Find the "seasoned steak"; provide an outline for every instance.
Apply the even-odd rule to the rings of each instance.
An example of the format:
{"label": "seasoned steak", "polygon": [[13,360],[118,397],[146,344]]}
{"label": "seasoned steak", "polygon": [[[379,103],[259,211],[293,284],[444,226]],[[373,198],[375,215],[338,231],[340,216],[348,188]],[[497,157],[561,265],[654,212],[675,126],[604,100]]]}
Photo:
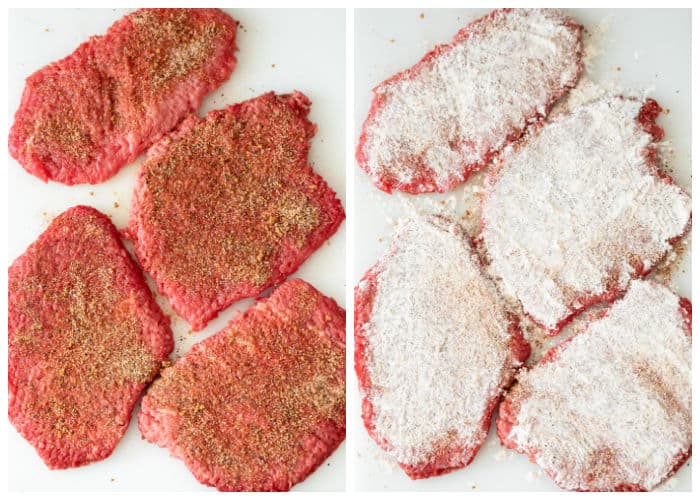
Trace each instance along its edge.
{"label": "seasoned steak", "polygon": [[236,63],[234,55],[237,22],[218,9],[141,9],[114,23],[104,36],[93,36],[70,55],[39,70],[28,78],[9,138],[10,153],[29,172],[45,181],[52,180],[67,184],[98,183],[108,179],[187,115],[198,108],[205,94],[216,88],[229,77]]}
{"label": "seasoned steak", "polygon": [[506,311],[493,283],[484,275],[464,229],[456,222],[441,216],[414,219],[402,226],[389,252],[365,274],[355,290],[355,364],[362,396],[362,417],[370,436],[397,461],[404,471],[413,479],[438,475],[469,465],[488,435],[492,414],[504,388],[513,380],[515,371],[529,355],[530,349],[522,336],[516,319]]}
{"label": "seasoned steak", "polygon": [[266,288],[281,282],[334,233],[344,218],[343,209],[335,194],[307,162],[307,155],[315,127],[307,118],[311,102],[302,93],[285,95],[267,94],[221,110],[211,111],[204,120],[192,115],[173,133],[154,146],[138,174],[128,231],[142,266],[154,277],[160,292],[168,297],[174,309],[188,321],[195,330],[203,328],[218,312],[239,299],[257,295]]}
{"label": "seasoned steak", "polygon": [[529,456],[562,488],[582,491],[650,490],[670,476],[684,463],[691,453],[691,304],[660,284],[649,281],[633,281],[626,295],[589,324],[586,330],[554,348],[532,369],[519,375],[518,380],[499,407],[497,430],[503,444]]}
{"label": "seasoned steak", "polygon": [[132,410],[143,389],[153,378],[174,346],[169,323],[154,301],[141,273],[123,246],[113,225],[106,216],[89,207],[77,206],[58,216],[41,236],[9,267],[8,355],[9,419],[23,437],[33,445],[46,464],[53,469],[75,467],[108,457],[127,429]]}
{"label": "seasoned steak", "polygon": [[345,311],[301,279],[281,284],[268,299],[262,299],[218,333],[197,344],[173,366],[164,370],[143,399],[138,417],[140,429],[146,439],[170,450],[173,456],[182,459],[199,481],[223,491],[271,491],[287,490],[313,472],[337,447],[345,438]]}
{"label": "seasoned steak", "polygon": [[664,133],[654,121],[661,109],[655,101],[609,95],[578,108],[547,123],[521,143],[504,153],[487,177],[482,206],[482,235],[494,274],[502,281],[505,290],[520,301],[526,313],[552,334],[556,334],[573,316],[594,303],[614,299],[624,292],[631,279],[648,274],[689,227],[692,199],[666,175],[660,173],[656,158],[656,143]]}
{"label": "seasoned steak", "polygon": [[575,85],[582,69],[582,27],[556,10],[538,9],[502,9],[476,20],[460,30],[449,44],[437,46],[412,67],[393,76],[376,87],[368,116],[363,126],[356,153],[358,163],[369,175],[378,188],[389,193],[396,189],[410,193],[446,192],[467,179],[471,173],[483,167],[506,145],[519,137],[528,126],[546,116],[553,103]]}

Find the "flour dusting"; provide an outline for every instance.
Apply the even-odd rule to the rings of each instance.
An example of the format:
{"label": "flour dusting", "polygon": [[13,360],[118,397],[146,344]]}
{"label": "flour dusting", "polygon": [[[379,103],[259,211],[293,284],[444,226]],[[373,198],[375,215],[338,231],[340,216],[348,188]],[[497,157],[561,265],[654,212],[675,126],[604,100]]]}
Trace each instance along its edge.
{"label": "flour dusting", "polygon": [[[364,396],[373,406],[373,423],[377,440],[387,444],[387,451],[402,465],[423,465],[432,461],[440,450],[457,451],[446,466],[456,467],[465,465],[485,439],[484,419],[490,404],[513,377],[515,367],[520,365],[511,351],[510,323],[493,284],[483,275],[463,229],[453,221],[439,215],[409,220],[401,225],[391,249],[357,286],[360,295],[375,286],[369,321],[359,326],[368,346],[365,362],[371,383],[369,390]],[[376,271],[376,283],[371,277]]]}
{"label": "flour dusting", "polygon": [[594,65],[597,57],[602,54],[607,44],[607,37],[611,20],[609,16],[604,18],[596,24],[586,26],[583,37],[584,51],[583,62],[586,74],[588,73]]}
{"label": "flour dusting", "polygon": [[668,241],[684,233],[690,217],[691,199],[678,186],[662,181],[649,166],[647,153],[654,143],[651,135],[643,130],[637,119],[643,103],[638,99],[607,96],[554,119],[518,147],[508,149],[487,182],[482,214],[484,225],[482,234],[491,263],[491,271],[500,278],[508,295],[517,297],[527,313],[554,333],[568,316],[586,307],[592,299],[614,290],[625,290],[631,278],[648,272],[672,248]]}
{"label": "flour dusting", "polygon": [[691,342],[687,325],[680,311],[678,296],[662,285],[654,282],[634,280],[624,298],[614,303],[604,317],[591,323],[587,330],[574,338],[553,362],[540,365],[518,376],[518,383],[507,398],[520,406],[508,437],[522,450],[541,450],[535,454],[538,465],[554,474],[557,483],[565,489],[606,490],[620,484],[638,485],[649,490],[666,478],[678,461],[678,456],[688,453],[691,443]]}
{"label": "flour dusting", "polygon": [[412,68],[393,77],[375,88],[373,106],[366,122],[358,151],[358,160],[378,185],[412,192],[447,191],[466,179],[470,173],[484,166],[493,154],[532,122],[546,115],[550,104],[575,84],[580,72],[582,48],[580,26],[556,10],[536,9],[516,9],[511,11],[497,11],[474,22],[459,32],[452,44],[438,47],[431,58],[423,60]]}

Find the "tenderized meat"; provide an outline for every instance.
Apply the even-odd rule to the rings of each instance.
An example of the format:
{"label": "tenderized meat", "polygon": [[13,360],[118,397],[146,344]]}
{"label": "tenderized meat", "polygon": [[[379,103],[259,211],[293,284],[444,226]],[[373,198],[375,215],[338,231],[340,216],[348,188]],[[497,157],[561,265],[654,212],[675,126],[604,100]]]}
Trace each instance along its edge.
{"label": "tenderized meat", "polygon": [[376,87],[368,116],[363,126],[356,153],[357,162],[369,175],[378,188],[389,193],[396,189],[410,193],[439,192],[449,191],[485,165],[506,145],[520,136],[529,125],[547,115],[553,103],[575,85],[582,69],[582,27],[556,10],[540,9],[502,9],[476,20],[460,30],[449,44],[437,46],[412,67],[393,76]]}
{"label": "tenderized meat", "polygon": [[56,469],[79,466],[108,457],[127,429],[133,408],[143,389],[153,379],[173,348],[173,340],[168,321],[157,306],[139,270],[123,246],[113,225],[106,216],[89,207],[77,206],[57,216],[48,228],[9,268],[8,355],[9,418],[18,431],[32,444],[49,468]]}
{"label": "tenderized meat", "polygon": [[534,368],[518,375],[518,380],[499,407],[497,430],[504,445],[528,456],[563,489],[589,491],[650,490],[670,476],[684,463],[691,453],[691,304],[659,283],[637,280],[632,283],[627,294],[590,323],[586,330],[550,350]]}
{"label": "tenderized meat", "polygon": [[234,56],[237,22],[218,9],[141,9],[114,23],[104,36],[93,36],[70,55],[39,70],[28,78],[9,138],[10,153],[27,171],[45,181],[52,180],[67,184],[98,183],[108,179],[191,112],[198,108],[204,96],[228,79],[237,61]]}
{"label": "tenderized meat", "polygon": [[656,143],[664,133],[654,122],[661,109],[654,100],[608,95],[548,122],[522,142],[504,152],[487,178],[482,203],[482,235],[494,275],[500,279],[506,292],[520,301],[526,313],[552,334],[556,334],[573,316],[594,303],[614,299],[624,292],[632,278],[648,274],[690,225],[691,199],[669,176],[660,172],[656,159]]}
{"label": "tenderized meat", "polygon": [[209,113],[204,120],[191,115],[176,131],[153,147],[138,174],[127,234],[134,239],[136,253],[143,267],[154,277],[160,292],[168,297],[174,309],[198,331],[222,309],[242,298],[257,295],[266,288],[281,282],[335,232],[344,218],[343,209],[334,192],[308,163],[307,156],[315,126],[307,118],[311,103],[302,93],[283,95],[271,93]]}
{"label": "tenderized meat", "polygon": [[522,336],[516,318],[507,312],[493,283],[484,275],[464,229],[454,221],[442,216],[413,219],[402,226],[389,252],[365,274],[355,290],[355,365],[362,397],[362,417],[370,436],[396,460],[409,477],[416,479],[438,475],[469,465],[488,435],[492,414],[504,388],[510,384],[517,368],[529,356],[530,348]]}
{"label": "tenderized meat", "polygon": [[142,399],[138,425],[146,439],[170,450],[173,456],[182,459],[199,481],[223,491],[268,491],[287,490],[313,472],[337,447],[345,438],[345,311],[304,281],[294,280],[280,285],[269,298],[261,300],[217,334],[197,344],[173,366],[164,370]]}

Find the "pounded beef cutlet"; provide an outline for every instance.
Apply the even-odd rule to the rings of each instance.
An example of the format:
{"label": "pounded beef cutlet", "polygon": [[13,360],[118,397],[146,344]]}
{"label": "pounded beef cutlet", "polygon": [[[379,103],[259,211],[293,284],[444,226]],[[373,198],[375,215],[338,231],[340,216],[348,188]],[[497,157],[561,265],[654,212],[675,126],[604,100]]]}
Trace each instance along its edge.
{"label": "pounded beef cutlet", "polygon": [[593,303],[614,299],[626,289],[631,279],[649,273],[688,227],[691,213],[691,199],[666,174],[660,173],[656,161],[656,143],[663,135],[663,130],[653,122],[661,109],[655,101],[615,96],[604,96],[548,123],[526,140],[505,152],[487,178],[482,207],[482,235],[494,274],[501,279],[507,293],[519,299],[528,315],[555,335],[573,316]]}
{"label": "pounded beef cutlet", "polygon": [[442,474],[469,464],[485,440],[490,426],[491,416],[503,389],[512,381],[516,368],[528,357],[530,348],[521,335],[516,318],[506,311],[493,283],[484,275],[464,229],[454,221],[441,216],[414,219],[402,226],[389,252],[365,274],[355,290],[355,364],[362,396],[362,417],[370,436],[395,459],[406,473],[414,479]]}
{"label": "pounded beef cutlet", "polygon": [[269,286],[279,283],[296,270],[307,257],[334,233],[344,218],[343,209],[335,194],[306,161],[315,126],[307,119],[311,102],[303,94],[296,92],[288,95],[265,94],[257,98],[209,113],[204,120],[192,115],[170,136],[154,146],[138,174],[128,233],[134,240],[136,253],[143,267],[154,277],[160,292],[168,297],[174,309],[188,321],[195,330],[200,329],[222,309],[239,299],[256,295]]}
{"label": "pounded beef cutlet", "polygon": [[103,459],[109,456],[127,429],[132,410],[141,392],[156,374],[173,347],[172,334],[168,322],[156,304],[140,272],[123,246],[113,225],[106,216],[89,207],[77,206],[56,217],[47,230],[9,267],[8,354],[9,419],[18,431],[33,445],[46,464],[53,469],[72,467]]}
{"label": "pounded beef cutlet", "polygon": [[138,417],[140,429],[146,439],[170,450],[174,457],[181,458],[199,481],[223,491],[287,490],[307,477],[337,448],[345,436],[345,311],[303,280],[293,280],[279,286],[268,299],[261,300],[217,334],[197,344],[173,366],[162,371],[160,378],[154,382],[143,399]]}
{"label": "pounded beef cutlet", "polygon": [[229,77],[236,63],[234,55],[237,22],[218,9],[141,9],[114,23],[104,36],[93,36],[70,55],[39,70],[28,78],[9,138],[10,153],[29,172],[45,181],[52,180],[68,184],[99,183],[114,175],[122,166],[131,161],[163,134],[172,129],[184,116],[198,108],[205,94],[216,88]]}
{"label": "pounded beef cutlet", "polygon": [[519,137],[528,126],[546,116],[553,103],[575,85],[582,69],[582,27],[556,10],[538,9],[505,9],[496,11],[471,23],[458,32],[450,44],[437,46],[414,66],[393,76],[376,87],[370,110],[363,127],[356,153],[358,163],[369,175],[378,188],[389,193],[396,189],[410,193],[449,191],[485,165],[506,145]]}
{"label": "pounded beef cutlet", "polygon": [[498,434],[505,445],[529,456],[563,489],[588,491],[631,490],[650,490],[670,476],[684,463],[691,453],[691,303],[680,298],[663,285],[649,281],[634,281],[624,298],[617,301],[599,318],[591,322],[586,330],[554,348],[532,370],[518,374],[518,380],[500,406],[497,422]]}

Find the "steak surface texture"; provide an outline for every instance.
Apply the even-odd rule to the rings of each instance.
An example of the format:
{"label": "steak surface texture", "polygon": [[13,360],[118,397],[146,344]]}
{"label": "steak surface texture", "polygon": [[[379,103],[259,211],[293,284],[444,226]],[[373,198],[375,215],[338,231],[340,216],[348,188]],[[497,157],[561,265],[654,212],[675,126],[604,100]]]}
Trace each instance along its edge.
{"label": "steak surface texture", "polygon": [[437,46],[412,67],[393,76],[373,89],[373,99],[356,150],[357,161],[379,189],[390,193],[395,189],[409,193],[442,192],[451,190],[489,162],[502,148],[519,137],[530,125],[546,116],[554,102],[576,84],[582,69],[582,27],[556,10],[538,9],[501,9],[474,21],[459,31],[450,43]]}
{"label": "steak surface texture", "polygon": [[172,455],[182,460],[201,483],[226,491],[272,491],[287,490],[313,472],[339,445],[345,438],[345,310],[302,280],[293,280],[280,285],[268,299],[262,299],[218,333],[197,344],[154,382],[143,399],[138,417],[140,429],[147,440],[170,449]]}
{"label": "steak surface texture", "polygon": [[227,80],[236,65],[234,54],[237,22],[219,9],[142,9],[129,14],[112,25],[105,35],[92,37],[67,57],[44,67],[28,77],[9,137],[9,152],[27,171],[45,181],[52,180],[67,184],[98,183],[111,177],[186,116],[197,109],[205,95]]}
{"label": "steak surface texture", "polygon": [[586,491],[629,491],[650,490],[672,475],[691,454],[691,327],[692,305],[659,283],[637,280],[632,282],[628,292],[589,324],[587,329],[550,350],[535,367],[518,375],[518,380],[499,407],[497,430],[503,444],[527,455],[563,489]]}
{"label": "steak surface texture", "polygon": [[9,419],[24,438],[33,446],[49,468],[56,469],[80,466],[109,456],[127,429],[133,408],[142,391],[153,378],[173,348],[173,338],[168,321],[157,306],[140,271],[123,246],[109,218],[90,207],[76,206],[57,216],[46,230],[9,268],[8,357]]}
{"label": "steak surface texture", "polygon": [[691,198],[658,168],[657,143],[665,132],[654,122],[661,109],[655,100],[608,95],[552,119],[524,140],[505,151],[488,174],[482,199],[482,237],[494,275],[502,282],[504,294],[517,298],[527,314],[552,334],[557,334],[574,316],[594,303],[612,300],[624,293],[631,279],[648,274],[688,229],[691,216]]}
{"label": "steak surface texture", "polygon": [[135,251],[142,266],[153,276],[161,293],[168,297],[174,309],[188,321],[194,330],[199,330],[221,310],[239,299],[257,295],[268,287],[279,283],[292,273],[327,239],[335,232],[344,218],[344,211],[334,192],[308,163],[307,156],[315,126],[307,118],[311,103],[302,93],[282,95],[268,93],[224,109],[212,111],[204,119],[191,115],[170,135],[153,147],[138,173],[128,231],[135,244]]}
{"label": "steak surface texture", "polygon": [[484,275],[464,229],[456,222],[443,216],[434,216],[411,219],[400,228],[390,250],[364,276],[355,289],[355,365],[362,397],[362,418],[371,438],[395,459],[409,477],[416,479],[439,475],[468,465],[486,439],[492,414],[504,388],[512,381],[516,370],[529,355],[530,348],[521,335],[516,318],[507,312],[493,283]]}

